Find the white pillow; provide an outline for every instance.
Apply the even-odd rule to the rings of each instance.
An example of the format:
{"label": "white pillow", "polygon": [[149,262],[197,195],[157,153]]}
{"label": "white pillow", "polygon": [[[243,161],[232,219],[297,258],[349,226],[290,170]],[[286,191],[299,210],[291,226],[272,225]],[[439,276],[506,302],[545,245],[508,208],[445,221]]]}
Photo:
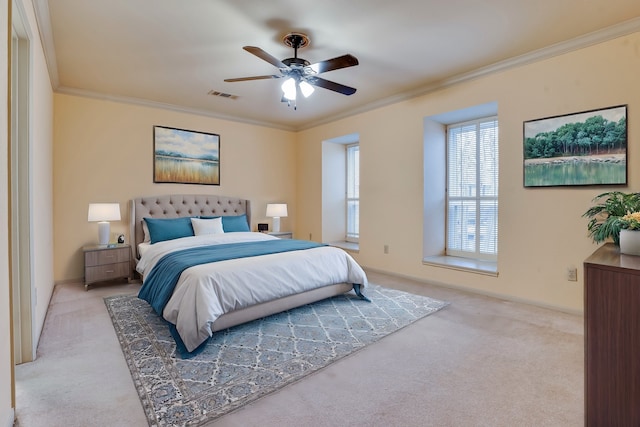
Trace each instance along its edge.
{"label": "white pillow", "polygon": [[144,219],[141,221],[143,229],[143,233],[144,237],[143,238],[143,242],[149,242],[151,241],[150,237],[150,233],[146,222]]}
{"label": "white pillow", "polygon": [[222,217],[217,218],[211,219],[191,218],[191,221],[195,236],[210,234],[220,234],[225,232],[222,225]]}

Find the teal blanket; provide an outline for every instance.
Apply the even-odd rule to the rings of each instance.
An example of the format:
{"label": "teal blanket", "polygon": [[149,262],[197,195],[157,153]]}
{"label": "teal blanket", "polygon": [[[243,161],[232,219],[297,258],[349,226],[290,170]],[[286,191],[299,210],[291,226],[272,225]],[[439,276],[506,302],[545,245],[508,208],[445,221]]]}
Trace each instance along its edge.
{"label": "teal blanket", "polygon": [[182,272],[190,267],[213,262],[285,252],[315,248],[326,245],[308,241],[287,239],[234,243],[191,248],[170,253],[162,257],[156,264],[146,278],[139,292],[138,297],[148,302],[158,314],[162,315],[163,310],[170,298]]}

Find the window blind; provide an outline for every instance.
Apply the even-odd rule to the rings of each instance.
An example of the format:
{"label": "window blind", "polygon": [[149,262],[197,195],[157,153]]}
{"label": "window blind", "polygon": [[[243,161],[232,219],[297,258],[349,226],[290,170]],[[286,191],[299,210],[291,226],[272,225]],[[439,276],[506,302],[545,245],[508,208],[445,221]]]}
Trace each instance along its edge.
{"label": "window blind", "polygon": [[493,117],[448,126],[447,132],[447,254],[492,260],[497,258],[498,202],[498,119]]}

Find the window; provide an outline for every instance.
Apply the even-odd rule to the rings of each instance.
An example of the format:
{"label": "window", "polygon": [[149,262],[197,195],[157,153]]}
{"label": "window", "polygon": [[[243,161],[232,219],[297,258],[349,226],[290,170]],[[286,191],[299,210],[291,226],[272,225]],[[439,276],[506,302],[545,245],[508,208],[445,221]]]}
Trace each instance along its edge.
{"label": "window", "polygon": [[446,251],[447,255],[495,261],[497,257],[498,203],[498,122],[496,116],[447,126],[447,202]]}
{"label": "window", "polygon": [[346,223],[346,234],[345,239],[349,242],[358,242],[359,238],[359,144],[351,144],[346,146]]}
{"label": "window", "polygon": [[[359,223],[359,134],[354,133],[342,135],[322,142],[322,226],[321,241],[342,247],[352,251],[358,251]],[[354,159],[348,167],[348,158]],[[311,233],[309,233],[309,240],[313,240]],[[346,225],[349,218],[350,225]]]}

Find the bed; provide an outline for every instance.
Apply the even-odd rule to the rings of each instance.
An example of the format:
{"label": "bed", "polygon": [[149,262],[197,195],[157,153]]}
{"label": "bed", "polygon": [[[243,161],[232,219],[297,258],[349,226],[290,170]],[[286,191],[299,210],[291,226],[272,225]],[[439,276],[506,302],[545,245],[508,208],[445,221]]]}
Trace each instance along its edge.
{"label": "bed", "polygon": [[[366,274],[350,255],[341,249],[308,241],[279,239],[265,233],[251,232],[250,200],[210,195],[166,195],[135,198],[130,203],[130,231],[133,262],[143,281],[139,296],[149,302],[157,313],[169,322],[177,342],[185,348],[187,354],[195,351],[215,332],[259,318],[351,291],[361,298],[366,299],[360,290],[367,286]],[[187,235],[186,228],[189,222],[194,235]]]}

